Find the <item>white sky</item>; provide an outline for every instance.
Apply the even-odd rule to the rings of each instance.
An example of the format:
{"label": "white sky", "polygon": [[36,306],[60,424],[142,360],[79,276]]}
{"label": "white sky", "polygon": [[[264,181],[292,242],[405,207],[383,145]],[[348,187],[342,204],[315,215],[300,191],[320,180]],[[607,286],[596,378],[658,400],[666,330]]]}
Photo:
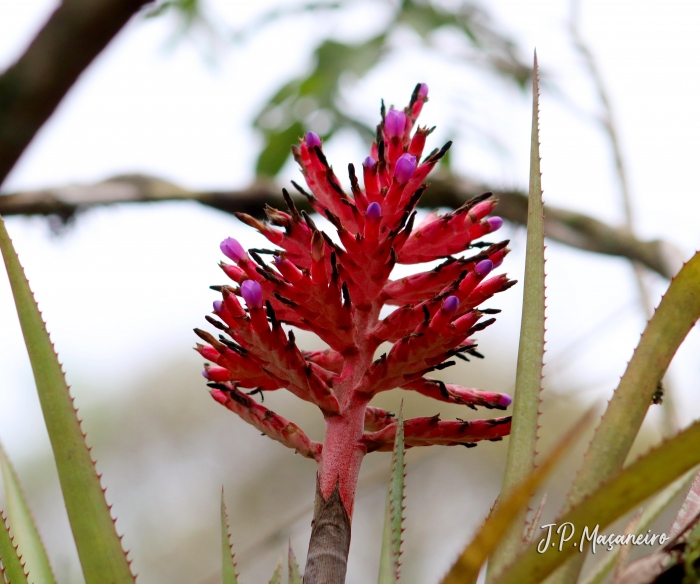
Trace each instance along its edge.
{"label": "white sky", "polygon": [[[170,18],[132,22],[81,79],[20,161],[4,186],[3,191],[97,180],[122,172],[146,172],[194,187],[241,187],[250,183],[259,142],[248,126],[255,111],[280,81],[305,69],[312,40],[329,30],[348,39],[376,16],[368,3],[360,3],[350,19],[329,17],[323,25],[308,17],[271,27],[243,48],[220,47],[212,64],[192,42],[167,49],[174,26]],[[192,327],[201,325],[215,295],[206,288],[223,280],[217,267],[219,241],[230,234],[251,245],[256,237],[232,218],[190,203],[101,209],[84,214],[64,236],[52,237],[43,219],[8,218],[7,223],[71,380],[89,380],[95,395],[159,366],[159,358],[194,344]],[[673,240],[688,258],[699,245],[698,163],[700,127],[698,71],[700,4],[692,1],[588,1],[583,2],[583,31],[594,50],[611,92],[630,173],[640,234]],[[465,73],[452,57],[428,58],[418,53],[409,34],[402,54],[391,58],[353,92],[359,110],[376,111],[380,98],[402,105],[417,80],[429,83],[431,98],[422,122],[438,125],[435,142],[456,134],[455,167],[499,185],[527,184],[530,111],[528,99],[486,75]],[[633,307],[636,296],[628,264],[552,245],[548,251],[549,356],[557,356],[572,340],[623,312],[614,324],[601,329],[547,382],[601,399],[614,386],[638,338],[643,322]],[[617,224],[622,216],[608,146],[591,121],[545,88],[541,105],[542,168],[546,202],[581,210]],[[528,52],[536,45],[541,65],[573,103],[589,113],[596,107],[592,91],[564,31],[568,2],[499,0],[489,4]],[[13,453],[34,449],[43,434],[29,369],[6,278],[0,278],[0,438]],[[0,0],[0,68],[13,61],[46,17],[55,2]],[[674,376],[682,393],[680,420],[687,422],[699,413],[696,394],[700,380],[699,339],[695,329],[677,359]],[[512,351],[517,335],[520,288],[497,302],[504,312],[499,324],[485,332],[481,346]],[[219,26],[239,27],[272,2],[217,2],[209,4]],[[366,156],[355,140],[341,144],[341,137],[326,148],[337,168]],[[522,232],[514,233],[514,250],[503,268],[516,277],[522,272]],[[459,128],[465,120],[493,134],[501,144],[500,152],[478,131]],[[663,291],[663,282],[650,275],[656,295]],[[450,35],[440,41],[449,49]]]}

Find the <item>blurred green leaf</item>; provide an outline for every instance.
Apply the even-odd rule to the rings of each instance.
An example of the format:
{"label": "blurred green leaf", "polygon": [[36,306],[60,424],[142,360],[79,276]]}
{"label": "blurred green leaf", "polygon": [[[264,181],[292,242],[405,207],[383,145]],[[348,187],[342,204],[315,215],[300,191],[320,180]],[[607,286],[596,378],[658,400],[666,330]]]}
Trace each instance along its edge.
{"label": "blurred green leaf", "polygon": [[2,446],[0,446],[0,463],[5,491],[7,513],[15,541],[29,576],[29,581],[35,584],[55,584],[55,580],[46,551],[33,518],[16,473]]}
{"label": "blurred green leaf", "polygon": [[472,584],[476,582],[483,564],[509,530],[513,517],[518,515],[527,505],[532,493],[541,485],[560,459],[573,445],[593,419],[593,410],[589,410],[564,436],[539,467],[532,470],[501,504],[495,506],[482,527],[477,533],[473,540],[469,543],[440,584]]}
{"label": "blurred green leaf", "polygon": [[291,542],[289,542],[288,551],[288,584],[303,584],[302,577],[300,571],[299,566],[294,553],[292,549]]}
{"label": "blurred green leaf", "polygon": [[[622,467],[647,412],[659,384],[679,346],[700,316],[700,253],[696,253],[684,266],[673,280],[644,332],[637,348],[611,400],[589,447],[580,470],[575,479],[562,512],[567,512]],[[567,563],[551,580],[562,584],[576,578],[585,558],[580,554]]]}
{"label": "blurred green leaf", "polygon": [[572,523],[575,527],[576,538],[564,545],[546,546],[542,553],[537,550],[541,542],[530,545],[524,552],[497,580],[497,584],[534,584],[542,581],[573,554],[585,556],[575,544],[586,543],[580,539],[586,528],[591,534],[597,526],[599,533],[611,523],[636,507],[646,499],[663,488],[700,463],[700,421],[696,423],[639,459],[595,491],[583,501],[557,520],[557,524]]}
{"label": "blurred green leaf", "polygon": [[269,582],[269,584],[281,584],[282,564],[282,557],[280,557],[276,568]]}
{"label": "blurred green leaf", "polygon": [[8,584],[28,584],[28,580],[14,544],[12,540],[4,513],[0,511],[0,561],[2,564],[2,573]]}
{"label": "blurred green leaf", "polygon": [[221,524],[222,546],[222,570],[223,584],[238,584],[237,576],[236,574],[234,557],[230,540],[228,520],[224,498],[224,492],[222,487],[221,500]]}
{"label": "blurred green leaf", "polygon": [[[544,219],[541,183],[539,143],[539,89],[537,59],[535,54],[532,83],[533,97],[526,258],[523,292],[523,304],[513,408],[512,426],[501,496],[509,496],[534,469],[537,439],[544,346],[545,320]],[[488,570],[488,582],[492,581],[503,568],[513,560],[523,546],[523,535],[525,527],[526,511],[524,506],[511,520],[511,527],[490,560]]]}
{"label": "blurred green leaf", "polygon": [[59,362],[17,255],[5,227],[4,221],[0,217],[0,250],[3,256],[36,383],[37,389],[57,468],[66,508],[85,578],[87,584],[134,584],[134,579],[119,539],[97,475]]}
{"label": "blurred green leaf", "polygon": [[378,584],[394,584],[398,581],[402,538],[404,487],[405,471],[404,456],[405,452],[404,441],[403,406],[401,406],[397,421],[397,427],[394,448],[392,458],[392,473],[387,497],[380,560]]}
{"label": "blurred green leaf", "polygon": [[[643,511],[635,530],[635,534],[645,534],[652,524],[676,497],[679,494],[686,488],[691,478],[691,474],[687,474],[670,485],[659,494]],[[606,553],[603,560],[596,564],[592,570],[588,574],[582,584],[601,584],[616,564],[620,548],[617,548],[610,552]]]}
{"label": "blurred green leaf", "polygon": [[297,143],[300,137],[304,136],[304,128],[299,122],[295,122],[286,129],[278,133],[272,133],[266,134],[267,142],[264,148],[258,158],[256,166],[256,174],[259,176],[274,176],[279,172],[286,161],[290,153],[290,146]]}

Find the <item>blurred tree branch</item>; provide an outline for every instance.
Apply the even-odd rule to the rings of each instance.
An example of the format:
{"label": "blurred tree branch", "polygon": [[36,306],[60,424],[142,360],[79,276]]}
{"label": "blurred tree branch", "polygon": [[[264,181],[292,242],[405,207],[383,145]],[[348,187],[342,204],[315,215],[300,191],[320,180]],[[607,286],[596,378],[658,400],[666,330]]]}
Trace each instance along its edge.
{"label": "blurred tree branch", "polygon": [[[74,185],[8,194],[0,197],[0,215],[35,215],[52,216],[63,222],[70,220],[75,214],[92,207],[122,203],[143,203],[169,201],[193,201],[228,213],[243,212],[263,219],[265,205],[281,208],[285,206],[279,187],[271,182],[259,182],[243,190],[229,191],[193,191],[155,177],[135,174],[118,176],[93,185]],[[681,253],[671,244],[662,240],[641,240],[624,227],[614,227],[579,212],[548,206],[545,227],[548,237],[572,247],[597,253],[623,257],[640,263],[666,278],[672,278],[681,267]],[[424,208],[457,208],[470,198],[487,190],[494,190],[499,200],[498,213],[506,220],[517,225],[525,225],[527,213],[527,196],[519,190],[495,190],[469,180],[444,176],[433,180],[419,203]],[[295,197],[295,203],[301,208],[311,211],[305,197]]]}
{"label": "blurred tree branch", "polygon": [[0,76],[0,184],[4,180],[25,149],[81,74],[134,14],[152,0],[64,0],[53,13],[21,57]]}

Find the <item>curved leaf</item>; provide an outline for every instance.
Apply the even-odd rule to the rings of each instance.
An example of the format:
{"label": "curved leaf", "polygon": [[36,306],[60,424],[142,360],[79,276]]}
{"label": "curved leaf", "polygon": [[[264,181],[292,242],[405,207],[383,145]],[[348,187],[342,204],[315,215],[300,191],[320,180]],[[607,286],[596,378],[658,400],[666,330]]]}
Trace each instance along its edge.
{"label": "curved leaf", "polygon": [[66,508],[85,578],[87,584],[134,584],[134,578],[123,550],[89,451],[59,362],[26,278],[3,222],[0,217],[0,247],[5,263],[30,360],[45,421],[53,451]]}
{"label": "curved leaf", "polygon": [[404,443],[404,430],[402,405],[397,420],[397,428],[392,459],[392,474],[387,498],[380,561],[378,584],[394,584],[398,581],[399,573],[402,536],[404,485],[405,471],[404,456],[405,452]]}
{"label": "curved leaf", "polygon": [[28,584],[27,578],[20,558],[9,531],[4,513],[0,512],[0,561],[2,564],[2,573],[9,584]]}
{"label": "curved leaf", "polygon": [[221,500],[221,524],[222,546],[222,572],[223,584],[238,584],[237,576],[235,568],[235,564],[230,537],[228,519],[224,498],[224,491],[222,487]]}
{"label": "curved leaf", "polygon": [[593,412],[591,408],[557,444],[554,450],[546,458],[542,464],[531,472],[519,486],[501,504],[496,505],[482,527],[471,542],[464,550],[440,584],[472,584],[476,582],[481,568],[486,560],[508,531],[513,517],[517,516],[526,506],[532,494],[543,482],[559,460],[573,445],[575,441],[583,432],[593,418]]}
{"label": "curved leaf", "polygon": [[556,524],[572,523],[575,527],[575,536],[562,546],[547,546],[542,554],[537,550],[543,541],[530,545],[524,552],[497,580],[497,584],[535,584],[543,580],[572,555],[583,556],[578,545],[587,543],[581,539],[585,528],[590,535],[597,526],[598,533],[617,519],[636,507],[646,499],[700,463],[700,422],[696,422],[687,429],[642,457],[596,491],[558,520]]}
{"label": "curved leaf", "polygon": [[[535,460],[544,350],[545,316],[544,222],[539,151],[539,90],[537,57],[535,53],[532,82],[533,96],[526,257],[523,297],[523,304],[513,408],[512,424],[501,496],[506,498],[524,481],[534,468]],[[512,519],[509,531],[489,561],[488,574],[489,583],[522,549],[527,508],[523,507]]]}
{"label": "curved leaf", "polygon": [[17,475],[2,446],[0,444],[0,468],[2,473],[5,492],[7,512],[15,542],[25,564],[25,568],[29,575],[29,581],[38,584],[55,584],[55,578],[47,554],[23,492]]}

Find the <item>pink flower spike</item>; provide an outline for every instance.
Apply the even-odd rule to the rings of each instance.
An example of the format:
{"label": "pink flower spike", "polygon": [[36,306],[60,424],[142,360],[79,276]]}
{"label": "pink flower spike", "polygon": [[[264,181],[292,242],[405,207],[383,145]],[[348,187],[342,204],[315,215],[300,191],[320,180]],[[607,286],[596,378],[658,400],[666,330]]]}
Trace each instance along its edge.
{"label": "pink flower spike", "polygon": [[249,308],[262,308],[262,290],[260,284],[252,280],[245,280],[241,286],[241,293]]}
{"label": "pink flower spike", "polygon": [[492,261],[488,260],[482,260],[481,262],[477,263],[475,267],[475,271],[479,276],[484,277],[490,273],[494,266]]}
{"label": "pink flower spike", "polygon": [[453,295],[445,299],[441,308],[435,315],[430,323],[429,328],[434,331],[440,331],[445,328],[459,308],[460,303],[458,297]]}
{"label": "pink flower spike", "polygon": [[241,245],[236,239],[230,237],[221,242],[220,247],[221,251],[230,259],[236,262],[238,262],[246,257],[247,255],[244,249]]}
{"label": "pink flower spike", "polygon": [[503,220],[501,217],[495,216],[491,217],[487,220],[490,226],[491,230],[491,232],[498,230],[503,224]]}
{"label": "pink flower spike", "polygon": [[396,163],[394,171],[394,179],[400,184],[406,184],[411,178],[415,172],[417,164],[416,161],[416,157],[408,154],[403,154]]}
{"label": "pink flower spike", "polygon": [[317,146],[321,147],[321,141],[319,137],[316,133],[309,131],[305,136],[305,143],[309,148],[313,148]]}
{"label": "pink flower spike", "polygon": [[372,202],[368,207],[365,216],[366,218],[364,232],[364,237],[370,241],[374,241],[378,240],[380,224],[382,216],[382,209],[380,204],[376,202]]}
{"label": "pink flower spike", "polygon": [[387,137],[391,139],[396,138],[400,138],[403,136],[406,124],[406,115],[401,111],[392,109],[386,114],[385,121],[385,128]]}
{"label": "pink flower spike", "polygon": [[218,389],[213,389],[210,394],[214,400],[223,405],[227,403],[228,399],[225,393],[222,391]]}

